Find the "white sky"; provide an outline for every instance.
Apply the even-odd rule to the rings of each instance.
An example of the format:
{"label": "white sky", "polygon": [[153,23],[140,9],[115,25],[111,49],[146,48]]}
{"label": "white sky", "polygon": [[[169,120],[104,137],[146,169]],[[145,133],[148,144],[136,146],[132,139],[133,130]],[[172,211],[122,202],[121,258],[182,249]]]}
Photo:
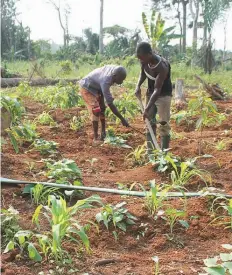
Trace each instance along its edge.
{"label": "white sky", "polygon": [[[19,17],[22,21],[24,26],[29,26],[31,29],[31,37],[33,40],[42,39],[50,39],[59,44],[63,43],[62,31],[60,27],[57,14],[51,4],[49,4],[47,0],[19,0],[18,4],[18,9],[21,14]],[[141,15],[142,11],[149,10],[144,5],[148,0],[104,0],[104,27],[116,24],[132,29],[138,28],[143,30]],[[99,20],[100,0],[60,0],[61,3],[68,2],[71,8],[71,12],[69,26],[69,30],[70,34],[78,36],[82,35],[82,29],[90,27],[95,32],[99,32]],[[224,45],[224,35],[223,24],[219,21],[215,26],[213,34],[213,38],[215,39],[215,48],[219,49],[223,49]],[[232,26],[232,9],[227,14],[228,18],[227,25],[227,42],[226,47],[228,50],[232,50],[232,33],[229,26]],[[187,44],[191,45],[192,30],[188,30]],[[178,27],[178,24],[173,21],[166,21],[166,27],[176,24]]]}

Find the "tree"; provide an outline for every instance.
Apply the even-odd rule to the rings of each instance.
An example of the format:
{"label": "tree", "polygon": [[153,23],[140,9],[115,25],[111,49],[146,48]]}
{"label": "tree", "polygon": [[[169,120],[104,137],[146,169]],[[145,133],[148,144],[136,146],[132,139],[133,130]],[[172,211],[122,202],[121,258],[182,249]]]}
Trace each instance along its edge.
{"label": "tree", "polygon": [[66,4],[64,8],[64,20],[62,17],[62,13],[60,4],[60,0],[58,2],[58,3],[53,0],[48,0],[53,6],[57,12],[60,25],[62,29],[63,33],[63,46],[66,47],[69,43],[70,38],[69,34],[68,25],[68,18],[70,14],[70,9],[69,5]]}
{"label": "tree", "polygon": [[176,39],[181,37],[180,33],[179,35],[174,33],[175,26],[170,27],[165,29],[164,27],[165,25],[165,20],[163,20],[160,13],[156,16],[156,14],[155,10],[152,10],[151,18],[149,24],[148,22],[146,14],[143,12],[142,14],[143,24],[145,31],[152,46],[152,48],[158,51],[164,52],[163,50],[169,46],[169,42],[173,39]]}
{"label": "tree", "polygon": [[51,56],[51,45],[48,40],[39,39],[41,40],[33,41],[32,44],[32,49],[33,55],[37,58],[50,58]]}
{"label": "tree", "polygon": [[27,59],[30,55],[31,48],[30,41],[30,30],[28,27],[24,27],[21,22],[20,23],[17,19],[16,0],[2,0],[1,3],[1,57],[12,61],[18,58],[23,59]]}
{"label": "tree", "polygon": [[103,42],[103,18],[104,4],[104,0],[100,0],[100,25],[99,40],[99,53],[102,54],[103,54],[104,47]]}
{"label": "tree", "polygon": [[86,41],[85,42],[87,47],[86,50],[88,53],[95,54],[98,52],[99,46],[99,35],[95,33],[94,34],[90,28],[86,28],[88,29],[84,29],[83,32],[86,39]]}

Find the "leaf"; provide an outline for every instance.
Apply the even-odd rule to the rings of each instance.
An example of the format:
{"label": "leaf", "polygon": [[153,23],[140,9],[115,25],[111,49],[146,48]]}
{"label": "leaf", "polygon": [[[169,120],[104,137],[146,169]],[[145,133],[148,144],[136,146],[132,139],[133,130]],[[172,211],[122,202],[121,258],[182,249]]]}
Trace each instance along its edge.
{"label": "leaf", "polygon": [[40,212],[43,206],[44,205],[39,205],[36,209],[32,217],[32,222],[35,222],[36,225],[39,226],[39,224],[38,220]]}
{"label": "leaf", "polygon": [[220,257],[222,261],[226,262],[227,261],[231,261],[232,259],[232,253],[220,253]]}
{"label": "leaf", "polygon": [[232,262],[226,262],[222,264],[222,266],[228,269],[230,273],[228,274],[232,274]]}
{"label": "leaf", "polygon": [[228,244],[223,244],[222,247],[226,249],[232,250],[232,245]]}
{"label": "leaf", "polygon": [[29,243],[28,248],[29,255],[30,259],[32,259],[36,261],[37,262],[38,262],[42,261],[42,257],[41,256],[38,252],[34,245],[31,243]]}
{"label": "leaf", "polygon": [[13,241],[10,241],[7,245],[3,253],[5,253],[9,252],[9,251],[14,249],[15,245]]}
{"label": "leaf", "polygon": [[218,257],[213,257],[215,258],[209,258],[204,260],[204,264],[208,267],[216,267],[217,265]]}
{"label": "leaf", "polygon": [[23,194],[31,194],[32,189],[34,188],[35,184],[28,184],[24,187],[23,192]]}
{"label": "leaf", "polygon": [[183,220],[178,220],[178,221],[181,225],[187,229],[189,228],[189,223],[187,221]]}
{"label": "leaf", "polygon": [[224,275],[226,274],[224,268],[219,266],[217,267],[207,267],[205,268],[206,267],[202,268],[209,273],[207,274],[214,275]]}

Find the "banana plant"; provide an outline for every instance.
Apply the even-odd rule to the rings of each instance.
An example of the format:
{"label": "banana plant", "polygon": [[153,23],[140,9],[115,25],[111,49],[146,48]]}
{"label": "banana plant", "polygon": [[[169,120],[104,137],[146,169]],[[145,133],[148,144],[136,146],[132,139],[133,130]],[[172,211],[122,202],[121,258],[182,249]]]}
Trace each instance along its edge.
{"label": "banana plant", "polygon": [[162,19],[161,14],[162,13],[158,13],[156,17],[156,11],[152,9],[151,19],[150,17],[150,22],[149,24],[147,16],[143,11],[142,16],[142,20],[144,28],[148,38],[149,39],[153,49],[160,50],[168,46],[171,40],[174,39],[180,38],[182,36],[179,34],[175,34],[174,32],[175,26],[170,27],[165,29],[164,27],[165,25],[165,20]]}

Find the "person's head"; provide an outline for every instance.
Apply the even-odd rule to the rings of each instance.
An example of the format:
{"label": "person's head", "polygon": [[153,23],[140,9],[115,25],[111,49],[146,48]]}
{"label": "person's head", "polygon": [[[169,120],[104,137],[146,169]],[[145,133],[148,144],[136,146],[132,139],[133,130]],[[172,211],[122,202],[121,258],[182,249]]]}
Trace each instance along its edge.
{"label": "person's head", "polygon": [[147,42],[142,42],[138,44],[136,51],[137,58],[143,63],[149,63],[153,56],[152,51],[151,45]]}
{"label": "person's head", "polygon": [[121,66],[118,66],[114,69],[113,74],[113,83],[120,84],[122,84],[125,79],[127,75],[126,69],[125,68]]}

